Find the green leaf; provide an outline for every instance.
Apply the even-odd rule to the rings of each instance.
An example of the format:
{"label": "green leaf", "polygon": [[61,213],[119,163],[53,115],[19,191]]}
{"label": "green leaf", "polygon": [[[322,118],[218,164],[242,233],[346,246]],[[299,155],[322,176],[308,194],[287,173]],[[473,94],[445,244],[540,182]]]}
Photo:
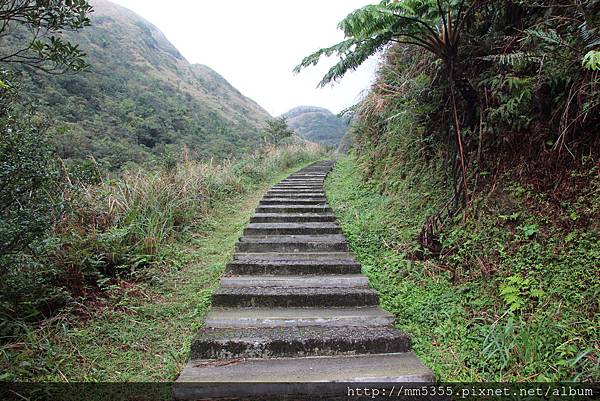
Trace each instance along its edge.
{"label": "green leaf", "polygon": [[583,57],[582,64],[582,65],[585,69],[593,71],[599,71],[600,69],[600,51],[596,50],[591,50]]}

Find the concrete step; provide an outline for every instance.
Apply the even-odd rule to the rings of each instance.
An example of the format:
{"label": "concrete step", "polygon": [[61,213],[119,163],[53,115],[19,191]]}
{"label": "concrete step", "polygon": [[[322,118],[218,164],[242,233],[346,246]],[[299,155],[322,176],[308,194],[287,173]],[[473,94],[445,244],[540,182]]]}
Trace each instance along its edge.
{"label": "concrete step", "polygon": [[256,208],[256,213],[332,213],[332,209],[326,204],[320,205],[303,205],[291,204],[289,205],[261,205]]}
{"label": "concrete step", "polygon": [[250,221],[252,223],[282,223],[305,222],[335,222],[336,220],[335,214],[330,212],[318,213],[301,213],[297,212],[283,213],[275,213],[262,212],[254,214]]}
{"label": "concrete step", "polygon": [[271,187],[271,188],[276,187],[283,187],[287,188],[292,187],[323,187],[323,182],[321,181],[303,181],[298,180],[296,181],[281,181]]}
{"label": "concrete step", "polygon": [[279,182],[295,182],[302,181],[313,182],[311,181],[318,182],[323,182],[325,178],[323,177],[306,177],[308,176],[300,177],[294,177],[290,176],[290,177],[284,179]]}
{"label": "concrete step", "polygon": [[305,177],[307,178],[295,177],[297,178],[292,177],[287,179],[283,180],[276,184],[287,183],[291,183],[295,184],[302,183],[315,184],[319,184],[324,185],[322,184],[326,181],[324,177],[319,178]]}
{"label": "concrete step", "polygon": [[261,205],[327,205],[327,199],[324,197],[316,197],[288,198],[270,197],[265,196],[259,203]]}
{"label": "concrete step", "polygon": [[280,199],[290,201],[307,199],[310,200],[317,200],[323,203],[327,203],[327,198],[324,194],[316,193],[278,193],[266,192],[262,199],[263,200]]}
{"label": "concrete step", "polygon": [[263,200],[271,198],[290,199],[315,199],[328,200],[324,192],[289,192],[267,191],[263,196]]}
{"label": "concrete step", "polygon": [[272,186],[268,191],[273,191],[282,192],[293,193],[312,192],[310,191],[324,193],[324,191],[323,186],[313,186],[297,188],[281,187]]}
{"label": "concrete step", "polygon": [[324,190],[322,185],[306,186],[295,186],[277,185],[272,187],[271,186],[271,190],[287,190],[295,192],[317,192],[322,191]]}
{"label": "concrete step", "polygon": [[259,235],[245,236],[241,237],[236,245],[236,250],[240,252],[347,252],[349,249],[344,236],[340,234],[325,234],[323,235]]}
{"label": "concrete step", "polygon": [[375,354],[348,356],[262,359],[252,359],[240,360],[235,363],[219,363],[203,360],[191,360],[184,369],[173,388],[175,398],[181,400],[191,400],[215,398],[253,400],[280,400],[284,399],[305,400],[309,399],[334,400],[348,400],[348,383],[395,383],[403,383],[418,382],[435,383],[435,377],[430,369],[424,366],[413,352],[401,353]]}
{"label": "concrete step", "polygon": [[323,188],[323,183],[321,182],[281,182],[277,184],[276,184],[270,188],[278,188],[278,187],[290,189],[293,188],[299,189],[306,188]]}
{"label": "concrete step", "polygon": [[302,260],[319,261],[342,260],[355,262],[354,255],[350,252],[308,252],[304,253],[300,252],[274,252],[270,253],[264,252],[257,253],[249,252],[238,252],[233,254],[233,260],[276,260],[280,262],[284,262],[287,260]]}
{"label": "concrete step", "polygon": [[378,307],[368,306],[370,307],[325,308],[211,308],[205,319],[205,327],[220,328],[272,327],[324,326],[358,326],[369,327],[393,325],[395,319],[394,315]]}
{"label": "concrete step", "polygon": [[292,327],[274,327],[246,328],[242,330],[235,328],[202,328],[192,342],[191,349],[191,359],[269,358],[278,357],[348,355],[405,352],[410,351],[410,339],[408,335],[392,327],[381,326],[369,327],[308,326]]}
{"label": "concrete step", "polygon": [[321,194],[325,194],[324,193],[323,187],[317,188],[317,189],[309,187],[310,188],[302,188],[298,189],[290,188],[275,188],[271,187],[268,191],[269,192],[290,193],[299,193],[312,192],[316,192]]}
{"label": "concrete step", "polygon": [[241,288],[245,287],[260,288],[276,287],[299,288],[368,288],[368,281],[367,277],[361,274],[355,274],[353,275],[332,275],[328,276],[316,275],[229,275],[221,278],[220,283],[222,288]]}
{"label": "concrete step", "polygon": [[244,231],[244,235],[297,235],[320,234],[340,234],[342,229],[334,222],[308,222],[306,223],[250,223]]}
{"label": "concrete step", "polygon": [[357,262],[352,259],[348,258],[311,259],[307,258],[300,259],[282,258],[247,258],[237,258],[226,265],[226,274],[239,275],[262,275],[266,274],[273,275],[311,275],[318,274],[327,275],[350,274],[359,274],[361,271],[361,267]]}
{"label": "concrete step", "polygon": [[264,196],[265,198],[269,197],[290,198],[302,198],[306,197],[311,198],[326,198],[325,193],[321,191],[322,192],[306,192],[284,191],[267,191]]}
{"label": "concrete step", "polygon": [[288,186],[282,185],[284,186],[274,186],[269,189],[271,190],[278,191],[285,190],[291,192],[297,193],[306,192],[320,192],[324,191],[324,189],[322,185],[316,186]]}
{"label": "concrete step", "polygon": [[335,307],[358,306],[378,306],[378,295],[369,288],[282,288],[278,287],[262,288],[245,288],[219,288],[212,295],[212,305],[222,307]]}
{"label": "concrete step", "polygon": [[298,174],[298,173],[290,175],[287,179],[319,179],[323,180],[326,178],[327,174],[323,173],[318,173],[315,172],[311,173],[302,173]]}

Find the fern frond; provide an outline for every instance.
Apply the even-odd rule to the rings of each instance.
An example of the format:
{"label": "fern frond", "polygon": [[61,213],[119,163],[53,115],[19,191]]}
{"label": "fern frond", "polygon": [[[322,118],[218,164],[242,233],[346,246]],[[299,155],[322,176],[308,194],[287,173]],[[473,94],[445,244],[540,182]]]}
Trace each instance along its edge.
{"label": "fern frond", "polygon": [[359,66],[372,55],[383,49],[388,42],[392,39],[392,34],[389,32],[367,39],[357,44],[355,48],[350,52],[341,57],[339,62],[328,71],[321,81],[318,86],[322,87],[333,81],[335,81],[344,76],[346,72],[355,70]]}
{"label": "fern frond", "polygon": [[520,66],[530,63],[537,63],[541,62],[541,57],[535,55],[531,53],[525,52],[513,52],[513,53],[490,55],[477,58],[481,60],[491,61],[495,62],[503,66],[511,67]]}
{"label": "fern frond", "polygon": [[586,47],[590,49],[600,46],[600,31],[598,27],[589,28],[587,22],[585,21],[579,25],[579,29],[580,35]]}
{"label": "fern frond", "polygon": [[323,48],[304,58],[299,65],[296,66],[293,71],[298,74],[303,68],[311,66],[318,64],[319,61],[322,56],[330,56],[335,53],[336,54],[341,55],[345,54],[351,50],[355,46],[356,42],[354,39],[348,39],[339,43],[327,48]]}
{"label": "fern frond", "polygon": [[338,28],[343,31],[346,37],[353,37],[358,40],[368,38],[378,34],[387,29],[396,22],[397,18],[395,14],[381,5],[368,5],[352,12],[338,24]]}
{"label": "fern frond", "polygon": [[[338,24],[338,28],[343,31],[346,39],[339,43],[330,47],[321,49],[306,57],[293,70],[297,73],[305,67],[316,65],[323,56],[337,55],[340,59],[338,63],[332,67],[318,85],[323,86],[342,77],[346,72],[354,70],[368,58],[382,49],[387,43],[394,42],[416,45],[426,49],[446,61],[453,59],[456,54],[456,48],[460,34],[460,16],[465,0],[446,0],[450,7],[444,11],[439,0],[383,0],[378,4],[367,5],[352,12]],[[436,29],[435,21],[442,20],[441,27]],[[458,5],[458,12],[452,11],[454,5]]]}
{"label": "fern frond", "polygon": [[551,29],[546,30],[536,29],[529,29],[525,31],[526,35],[526,39],[539,39],[549,44],[560,45],[570,47],[568,43],[564,41],[561,37],[555,30]]}

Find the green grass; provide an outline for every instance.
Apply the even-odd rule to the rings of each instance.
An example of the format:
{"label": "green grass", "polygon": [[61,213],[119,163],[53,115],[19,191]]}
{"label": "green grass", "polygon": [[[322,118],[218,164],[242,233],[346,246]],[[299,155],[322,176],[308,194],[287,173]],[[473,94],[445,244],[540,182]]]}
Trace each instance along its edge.
{"label": "green grass", "polygon": [[242,196],[238,196],[216,206],[208,218],[203,219],[200,227],[196,227],[192,234],[169,246],[164,250],[166,262],[143,275],[147,279],[139,283],[121,282],[108,289],[109,299],[99,299],[93,304],[88,303],[77,308],[79,312],[87,310],[87,314],[81,317],[65,312],[35,328],[29,328],[24,337],[1,348],[0,379],[18,381],[129,381],[146,382],[174,380],[186,363],[192,338],[201,325],[210,301],[210,297],[227,262],[232,256],[234,245],[252,214],[253,210],[264,190],[302,165],[296,165]]}
{"label": "green grass", "polygon": [[600,376],[599,359],[600,345],[598,307],[600,281],[595,268],[600,250],[600,240],[593,230],[574,230],[570,239],[541,216],[519,206],[519,220],[507,224],[499,214],[482,206],[474,206],[471,215],[464,221],[457,221],[447,227],[441,236],[446,256],[415,261],[416,237],[436,197],[435,189],[423,171],[418,178],[421,185],[407,185],[400,191],[386,195],[381,195],[379,182],[366,183],[362,180],[359,165],[352,156],[338,161],[326,183],[327,195],[353,251],[361,263],[372,287],[380,293],[382,306],[396,315],[398,328],[407,331],[412,336],[414,350],[441,380],[458,381],[598,380]]}

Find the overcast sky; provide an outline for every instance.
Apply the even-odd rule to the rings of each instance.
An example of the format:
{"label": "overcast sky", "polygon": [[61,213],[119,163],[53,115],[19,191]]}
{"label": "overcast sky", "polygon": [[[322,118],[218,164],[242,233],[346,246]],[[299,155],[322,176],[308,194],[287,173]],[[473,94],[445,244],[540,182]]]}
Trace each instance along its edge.
{"label": "overcast sky", "polygon": [[336,113],[357,102],[361,93],[370,86],[377,64],[377,60],[370,60],[356,71],[349,74],[332,87],[316,89],[316,85],[335,60],[327,60],[296,75],[291,72],[303,57],[320,48],[334,44],[343,39],[343,34],[337,28],[337,23],[353,10],[367,4],[377,2],[365,0],[192,0],[112,0],[134,11],[158,27],[182,54],[192,63],[201,63],[213,68],[244,94],[257,102],[273,115],[277,116],[298,105],[312,105],[325,107]]}

